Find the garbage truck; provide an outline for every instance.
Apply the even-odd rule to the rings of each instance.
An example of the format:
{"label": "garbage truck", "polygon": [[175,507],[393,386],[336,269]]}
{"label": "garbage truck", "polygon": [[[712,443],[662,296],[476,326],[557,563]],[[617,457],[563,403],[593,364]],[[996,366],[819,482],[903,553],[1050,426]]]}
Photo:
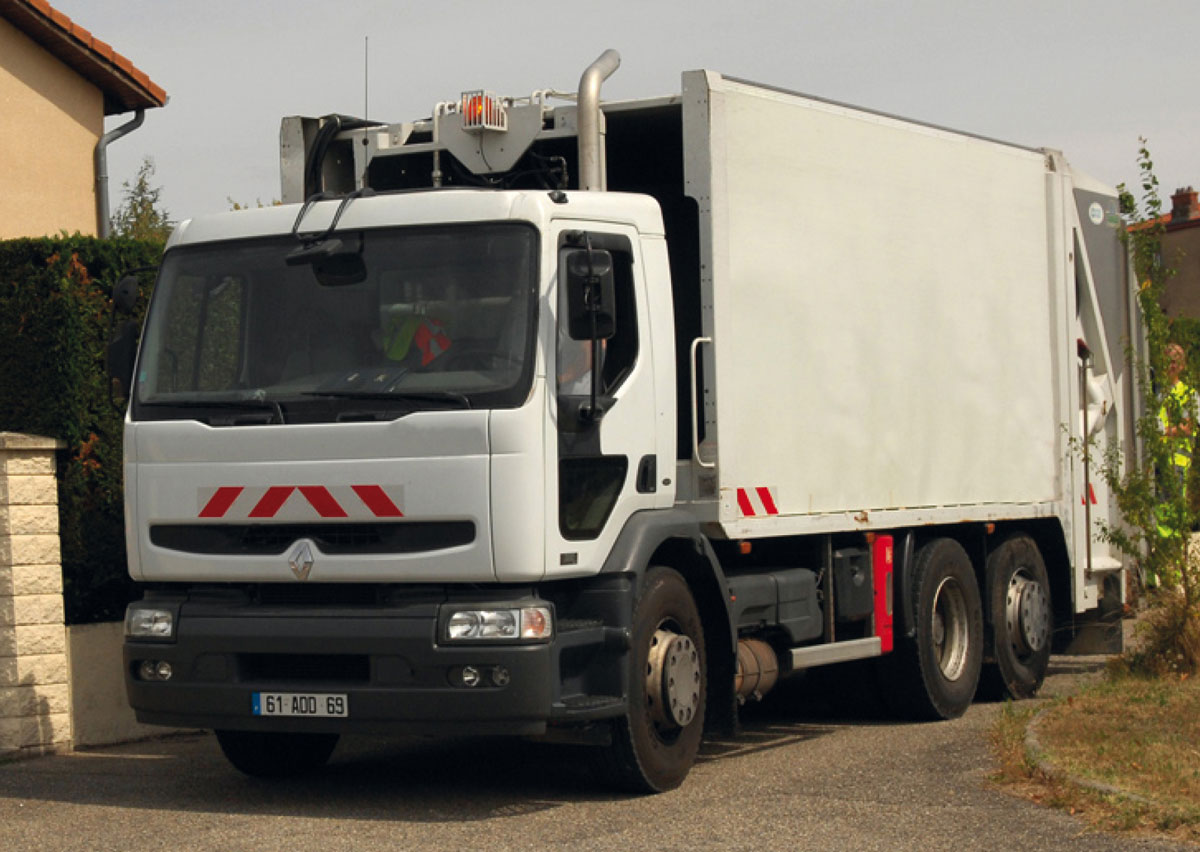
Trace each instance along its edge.
{"label": "garbage truck", "polygon": [[1060,152],[1016,145],[705,71],[684,72],[679,95],[608,102],[599,93],[620,59],[609,50],[584,71],[577,92],[505,97],[480,89],[437,104],[422,120],[386,124],[340,115],[284,118],[281,130],[282,205],[191,218],[170,236],[144,320],[115,341],[114,374],[129,389],[124,448],[128,565],[144,596],[127,608],[123,656],[128,699],[142,723],[212,729],[231,764],[250,775],[284,775],[322,766],[342,734],[505,734],[586,745],[614,783],[649,793],[676,788],[687,775],[706,731],[736,732],[739,708],[789,676],[829,665],[866,671],[896,713],[933,720],[963,715],[981,687],[1025,698],[1041,686],[1051,654],[1122,597],[1123,563],[1098,532],[1120,520],[1099,463],[1109,450],[1133,451],[1136,396],[1128,349],[1141,339],[1114,191],[1073,167]]}

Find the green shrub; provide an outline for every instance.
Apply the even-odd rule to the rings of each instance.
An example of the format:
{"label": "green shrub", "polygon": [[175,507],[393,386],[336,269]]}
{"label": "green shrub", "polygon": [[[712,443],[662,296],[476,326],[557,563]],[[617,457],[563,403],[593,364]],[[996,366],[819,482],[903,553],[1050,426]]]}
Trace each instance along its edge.
{"label": "green shrub", "polygon": [[[67,622],[83,623],[121,618],[125,604],[136,595],[126,567],[122,497],[122,413],[111,405],[105,360],[111,317],[111,289],[118,279],[129,271],[158,264],[163,244],[125,239],[102,240],[79,236],[0,241],[0,429],[59,438],[68,445],[58,458],[60,528]],[[142,293],[139,306],[143,311],[153,282],[153,272],[141,273]]]}
{"label": "green shrub", "polygon": [[1200,387],[1200,361],[1195,354],[1200,341],[1200,329],[1195,322],[1177,320],[1172,324],[1161,307],[1162,292],[1174,271],[1164,263],[1161,240],[1164,229],[1162,205],[1150,155],[1143,138],[1138,157],[1142,192],[1141,202],[1121,186],[1121,208],[1127,219],[1126,242],[1138,284],[1137,292],[1146,338],[1145,360],[1138,358],[1138,381],[1144,410],[1136,425],[1143,449],[1140,456],[1124,459],[1115,450],[1105,459],[1101,469],[1117,500],[1125,522],[1121,525],[1102,525],[1101,534],[1140,563],[1143,579],[1157,588],[1146,590],[1150,611],[1143,622],[1139,645],[1126,655],[1126,663],[1135,671],[1156,674],[1171,672],[1191,675],[1200,672],[1200,544],[1192,532],[1200,526],[1200,502],[1196,500],[1197,464],[1191,465],[1188,480],[1175,474],[1172,460],[1178,446],[1163,438],[1164,426],[1186,426],[1193,457],[1200,448],[1195,424],[1200,421],[1194,393],[1185,403],[1175,399],[1168,381],[1168,351],[1172,344],[1181,344],[1190,356],[1182,380],[1192,388]]}

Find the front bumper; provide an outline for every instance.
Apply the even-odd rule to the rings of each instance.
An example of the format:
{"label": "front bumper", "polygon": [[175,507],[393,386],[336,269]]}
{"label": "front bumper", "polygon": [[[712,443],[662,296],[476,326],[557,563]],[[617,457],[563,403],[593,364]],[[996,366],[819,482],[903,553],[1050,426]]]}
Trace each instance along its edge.
{"label": "front bumper", "polygon": [[[562,658],[565,649],[576,659],[578,650],[605,643],[603,630],[570,631],[542,644],[441,645],[436,643],[439,605],[426,604],[318,612],[308,608],[191,606],[183,601],[173,642],[125,639],[124,662],[127,695],[140,723],[220,729],[360,733],[457,733],[537,735],[545,733],[549,722],[571,722],[577,702],[562,693]],[[346,694],[349,714],[346,718],[266,717],[252,714],[252,697],[255,691]],[[486,677],[478,686],[466,687],[456,675],[467,665],[486,672],[503,666],[508,680],[499,686]],[[140,662],[146,660],[169,662],[173,674],[167,681],[145,681],[137,676]],[[615,698],[604,713],[587,713],[590,718],[620,712],[624,703]]]}

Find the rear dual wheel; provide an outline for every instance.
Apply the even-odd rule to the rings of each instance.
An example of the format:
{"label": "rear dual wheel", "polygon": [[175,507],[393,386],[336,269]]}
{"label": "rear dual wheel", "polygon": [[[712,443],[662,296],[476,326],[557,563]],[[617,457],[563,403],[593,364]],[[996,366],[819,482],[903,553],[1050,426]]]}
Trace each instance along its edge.
{"label": "rear dual wheel", "polygon": [[1052,615],[1048,577],[1044,562],[1034,541],[1026,535],[1018,534],[1007,539],[989,555],[987,563],[988,593],[988,611],[991,627],[993,659],[984,672],[989,693],[1004,694],[1019,699],[1034,696],[1044,680],[1048,667],[1051,647]]}
{"label": "rear dual wheel", "polygon": [[886,688],[884,700],[901,714],[920,719],[951,719],[962,715],[972,703],[981,672],[983,651],[983,612],[978,583],[969,556],[956,540],[944,538],[928,542],[917,554],[909,588],[915,620],[915,637],[901,643],[894,658],[881,662]]}

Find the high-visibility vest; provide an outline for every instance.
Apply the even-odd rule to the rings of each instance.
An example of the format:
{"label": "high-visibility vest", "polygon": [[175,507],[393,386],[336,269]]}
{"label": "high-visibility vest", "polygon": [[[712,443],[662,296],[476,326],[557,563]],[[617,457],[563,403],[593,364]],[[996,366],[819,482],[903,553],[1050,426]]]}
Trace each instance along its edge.
{"label": "high-visibility vest", "polygon": [[[1177,381],[1164,398],[1159,414],[1160,425],[1165,433],[1169,426],[1177,426],[1186,422],[1192,423],[1194,429],[1196,421],[1195,403],[1196,399],[1195,390],[1182,381]],[[1171,462],[1174,466],[1187,469],[1192,461],[1192,446],[1193,436],[1184,434],[1169,436],[1164,435],[1164,440],[1171,451]]]}
{"label": "high-visibility vest", "polygon": [[402,361],[407,357],[414,343],[419,349],[421,366],[426,366],[451,347],[451,340],[445,332],[442,322],[425,316],[411,315],[394,318],[389,322],[385,336],[385,354],[391,361]]}

